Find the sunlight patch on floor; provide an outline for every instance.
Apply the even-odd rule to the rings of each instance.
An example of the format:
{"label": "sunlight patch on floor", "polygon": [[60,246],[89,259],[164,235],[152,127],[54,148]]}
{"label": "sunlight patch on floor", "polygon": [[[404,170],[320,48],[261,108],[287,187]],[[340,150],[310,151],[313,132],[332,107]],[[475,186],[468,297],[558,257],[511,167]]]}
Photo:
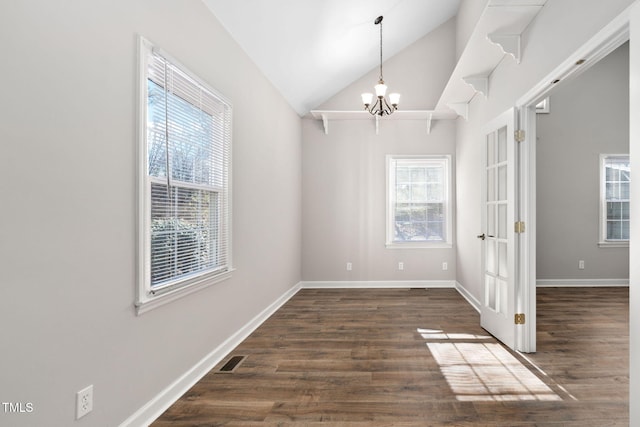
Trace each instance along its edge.
{"label": "sunlight patch on floor", "polygon": [[[451,389],[460,401],[521,401],[525,400],[548,401],[562,400],[556,393],[500,344],[493,342],[468,342],[472,340],[485,340],[492,337],[486,336],[463,334],[449,334],[437,330],[417,329],[422,338],[437,341],[426,343]],[[449,340],[458,340],[453,343]]]}

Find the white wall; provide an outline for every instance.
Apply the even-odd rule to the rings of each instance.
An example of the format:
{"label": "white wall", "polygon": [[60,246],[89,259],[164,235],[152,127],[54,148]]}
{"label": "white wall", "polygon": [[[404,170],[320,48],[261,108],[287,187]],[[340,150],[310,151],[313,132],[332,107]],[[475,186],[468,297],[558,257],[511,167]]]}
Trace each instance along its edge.
{"label": "white wall", "polygon": [[[393,281],[416,280],[453,280],[455,276],[455,249],[389,249],[385,247],[385,208],[386,204],[385,156],[389,154],[454,154],[455,123],[451,121],[436,123],[428,136],[425,123],[420,121],[383,121],[380,125],[380,134],[376,136],[373,121],[331,121],[329,135],[324,135],[321,122],[304,119],[303,130],[304,139],[303,158],[303,261],[302,268],[304,281]],[[346,262],[352,262],[353,271],[346,271]],[[448,262],[448,271],[442,271],[442,262]],[[404,262],[404,271],[398,271],[399,261]]]}
{"label": "white wall", "polygon": [[633,0],[614,0],[603,2],[596,0],[549,0],[523,35],[523,51],[521,63],[517,65],[513,58],[507,56],[491,74],[490,83],[491,92],[488,99],[476,95],[469,106],[469,121],[458,119],[456,145],[457,173],[457,280],[477,299],[481,294],[480,242],[475,235],[482,233],[480,219],[480,199],[482,130],[484,124],[515,105],[516,101],[586,42],[603,27],[630,5]]}
{"label": "white wall", "polygon": [[[0,402],[32,402],[32,414],[0,414],[0,425],[74,425],[75,392],[92,383],[94,387],[94,410],[78,423],[87,426],[117,426],[218,346],[233,333],[300,281],[301,249],[301,121],[201,2],[168,0],[29,0],[0,2],[0,54],[3,59],[1,74],[4,84],[0,101],[0,288]],[[234,108],[233,153],[233,255],[236,269],[233,278],[140,316],[134,314],[136,267],[136,182],[137,33],[160,46],[231,100]]]}
{"label": "white wall", "polygon": [[[381,121],[379,135],[375,134],[374,120],[334,121],[329,122],[329,134],[325,136],[321,122],[310,119],[303,120],[303,248],[302,273],[304,281],[358,281],[455,280],[455,249],[386,249],[385,244],[385,155],[390,154],[454,154],[455,125],[453,121],[434,122],[431,135],[427,134],[426,121]],[[383,64],[385,80],[390,89],[402,93],[400,109],[433,109],[454,66],[455,22],[451,20]],[[356,110],[361,108],[360,93],[372,90],[379,74],[376,68],[322,105],[319,109]],[[353,271],[346,271],[346,262],[353,263]],[[404,271],[398,271],[398,261],[404,262]],[[449,269],[442,271],[442,262],[447,262]]]}
{"label": "white wall", "polygon": [[[579,76],[554,90],[550,98],[550,114],[537,114],[536,162],[537,166],[537,279],[559,283],[563,280],[628,279],[629,265],[629,248],[599,247],[599,243],[600,154],[627,154],[629,150],[629,50],[627,42]],[[584,270],[578,269],[578,260],[585,260]]]}

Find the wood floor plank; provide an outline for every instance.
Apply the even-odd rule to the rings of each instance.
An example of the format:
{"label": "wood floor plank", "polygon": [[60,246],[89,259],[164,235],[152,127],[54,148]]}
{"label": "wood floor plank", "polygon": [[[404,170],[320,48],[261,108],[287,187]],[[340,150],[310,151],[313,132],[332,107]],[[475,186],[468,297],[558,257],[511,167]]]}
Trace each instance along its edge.
{"label": "wood floor plank", "polygon": [[256,426],[338,426],[350,427],[377,426],[469,426],[480,427],[569,426],[628,426],[629,345],[628,340],[628,288],[540,288],[538,292],[538,353],[520,354],[508,350],[481,328],[478,313],[453,289],[325,289],[300,291],[230,354],[247,356],[233,373],[222,374],[212,370],[159,418],[152,426]]}

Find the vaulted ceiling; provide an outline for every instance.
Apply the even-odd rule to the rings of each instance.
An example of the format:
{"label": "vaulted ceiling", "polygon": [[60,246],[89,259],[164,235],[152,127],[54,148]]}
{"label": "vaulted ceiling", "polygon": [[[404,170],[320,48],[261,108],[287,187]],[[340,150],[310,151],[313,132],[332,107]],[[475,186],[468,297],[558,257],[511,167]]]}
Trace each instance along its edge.
{"label": "vaulted ceiling", "polygon": [[460,0],[214,0],[203,0],[221,23],[295,110],[302,116],[377,66],[379,62],[379,28],[373,23],[376,17],[383,14],[383,53],[386,60],[447,21],[457,13]]}

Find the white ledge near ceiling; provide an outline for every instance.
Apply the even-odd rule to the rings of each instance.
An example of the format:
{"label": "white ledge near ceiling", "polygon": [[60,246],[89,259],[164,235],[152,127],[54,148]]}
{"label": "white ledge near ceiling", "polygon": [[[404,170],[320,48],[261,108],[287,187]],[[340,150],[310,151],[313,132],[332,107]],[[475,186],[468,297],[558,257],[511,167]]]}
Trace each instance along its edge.
{"label": "white ledge near ceiling", "polygon": [[540,11],[547,0],[489,0],[469,39],[465,48],[436,106],[436,111],[452,110],[465,119],[468,119],[468,105],[477,92],[487,97],[490,95],[490,75],[506,55],[511,55],[518,64],[521,59],[521,35]]}
{"label": "white ledge near ceiling", "polygon": [[371,120],[375,119],[375,126],[376,134],[379,134],[379,124],[381,121],[394,120],[423,120],[425,123],[425,129],[430,135],[433,122],[437,120],[451,120],[456,119],[458,115],[454,112],[443,110],[444,111],[426,110],[397,110],[392,115],[381,117],[372,115],[367,111],[362,110],[356,111],[318,110],[313,110],[309,112],[315,119],[322,120],[325,134],[329,134],[329,122],[335,120]]}

